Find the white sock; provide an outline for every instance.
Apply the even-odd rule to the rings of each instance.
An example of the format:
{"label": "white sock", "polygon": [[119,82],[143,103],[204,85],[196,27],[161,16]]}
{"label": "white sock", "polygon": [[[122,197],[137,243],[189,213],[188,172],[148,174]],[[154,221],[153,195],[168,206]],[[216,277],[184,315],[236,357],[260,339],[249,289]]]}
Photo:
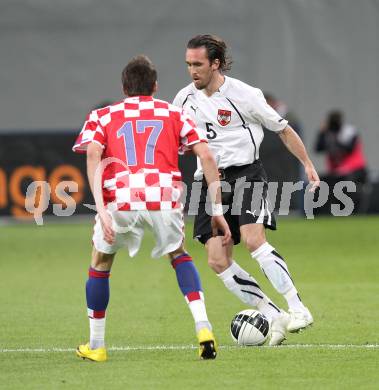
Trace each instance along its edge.
{"label": "white sock", "polygon": [[264,315],[265,315],[270,322],[279,316],[281,313],[278,307],[277,307],[270,301],[268,302],[264,300],[263,299],[259,305],[258,303],[257,309]]}
{"label": "white sock", "polygon": [[90,328],[90,347],[91,349],[95,349],[100,348],[105,346],[104,340],[105,332],[105,317],[100,319],[94,318],[89,318]]}
{"label": "white sock", "polygon": [[195,323],[196,332],[205,327],[209,329],[209,330],[213,330],[207,316],[204,300],[203,294],[199,291],[201,299],[191,300],[193,301],[188,301],[188,298],[186,298],[187,302],[188,302],[188,306],[194,319]]}
{"label": "white sock", "polygon": [[258,249],[251,253],[251,256],[257,260],[262,270],[277,291],[285,297],[290,309],[300,309],[304,307],[300,299],[296,288],[289,273],[288,268],[284,260],[267,241],[258,248]]}
{"label": "white sock", "polygon": [[200,331],[201,329],[206,328],[212,331],[212,327],[209,321],[199,321],[201,322],[196,322],[195,325],[196,333]]}
{"label": "white sock", "polygon": [[251,306],[256,308],[264,314],[270,319],[275,317],[280,311],[262,291],[259,286],[256,280],[244,270],[234,261],[233,261],[229,268],[228,268],[218,275],[226,287],[243,302]]}
{"label": "white sock", "polygon": [[305,307],[296,291],[295,295],[292,290],[290,292],[284,295],[284,296],[288,303],[289,308],[295,310],[297,309],[302,311],[306,308]]}

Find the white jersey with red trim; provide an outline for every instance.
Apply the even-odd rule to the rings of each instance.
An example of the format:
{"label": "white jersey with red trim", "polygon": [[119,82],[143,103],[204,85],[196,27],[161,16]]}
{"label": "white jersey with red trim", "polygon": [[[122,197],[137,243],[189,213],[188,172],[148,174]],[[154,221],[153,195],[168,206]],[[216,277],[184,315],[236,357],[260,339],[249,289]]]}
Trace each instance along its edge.
{"label": "white jersey with red trim", "polygon": [[164,101],[155,99],[149,95],[129,98],[109,106],[92,111],[88,116],[73,148],[74,152],[86,152],[88,144],[92,142],[98,143],[104,150],[102,157],[105,168],[102,175],[104,202],[116,204],[118,210],[166,210],[181,207],[180,201],[181,191],[181,175],[178,165],[178,154],[190,149],[190,145],[207,140],[198,130],[190,117],[182,110]]}
{"label": "white jersey with red trim", "polygon": [[[279,115],[266,101],[261,90],[253,87],[239,80],[225,76],[225,81],[218,91],[208,97],[203,90],[198,90],[192,83],[178,92],[173,102],[178,107],[185,108],[195,122],[197,126],[205,131],[211,149],[216,159],[219,168],[224,168],[249,164],[253,162],[259,158],[259,149],[264,135],[262,126],[277,133],[286,127],[288,122]],[[198,168],[195,174],[196,178],[202,177],[201,167],[198,160]]]}

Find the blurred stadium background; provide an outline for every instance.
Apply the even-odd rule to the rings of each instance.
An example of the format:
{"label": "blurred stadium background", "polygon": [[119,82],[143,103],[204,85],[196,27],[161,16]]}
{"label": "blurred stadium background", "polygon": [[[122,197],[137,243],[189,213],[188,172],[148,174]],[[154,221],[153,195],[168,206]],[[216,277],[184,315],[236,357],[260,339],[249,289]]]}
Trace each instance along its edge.
{"label": "blurred stadium background", "polygon": [[[71,153],[71,147],[87,113],[102,102],[121,99],[120,71],[133,55],[144,53],[157,65],[160,88],[158,98],[172,100],[177,91],[189,83],[184,58],[185,46],[189,38],[198,33],[216,33],[229,43],[234,62],[230,75],[274,94],[296,113],[302,125],[302,137],[319,171],[324,172],[324,159],[313,153],[313,145],[320,123],[331,108],[340,108],[346,113],[347,121],[357,126],[361,134],[368,162],[371,183],[365,212],[379,212],[379,143],[377,117],[379,97],[379,0],[194,0],[183,2],[172,0],[108,0],[0,0],[0,272],[1,276],[0,388],[87,388],[95,383],[98,388],[127,388],[134,389],[211,387],[218,388],[258,388],[357,389],[376,389],[378,381],[378,318],[377,216],[354,216],[350,218],[317,218],[313,221],[304,221],[299,218],[280,220],[279,231],[269,237],[288,258],[299,287],[315,316],[315,328],[301,335],[290,336],[287,348],[238,349],[232,345],[228,328],[230,320],[243,306],[227,292],[207,266],[203,248],[191,239],[192,225],[187,222],[187,247],[194,257],[202,277],[210,315],[222,348],[218,359],[211,365],[199,365],[192,345],[192,324],[170,268],[164,261],[153,262],[148,258],[152,240],[150,234],[136,261],[117,261],[114,269],[107,340],[112,347],[110,362],[101,368],[74,360],[73,348],[88,335],[83,289],[88,265],[91,227],[88,217],[82,224],[73,218],[56,218],[43,226],[13,224],[17,217],[31,216],[25,210],[25,190],[32,180],[47,180],[53,190],[49,211],[54,203],[60,203],[53,193],[62,180],[76,180],[80,191],[72,195],[79,204],[76,214],[89,212],[81,203],[92,203],[85,175],[85,158]],[[267,131],[262,155],[272,179],[296,181],[302,178],[295,161]],[[235,255],[253,274],[274,299],[280,299],[243,248],[238,246]],[[186,180],[190,180],[194,160],[182,160]],[[158,348],[172,343],[178,349]],[[152,296],[145,295],[152,288]]]}
{"label": "blurred stadium background", "polygon": [[[0,216],[28,215],[23,209],[25,190],[30,181],[47,179],[54,188],[63,178],[79,180],[80,190],[75,200],[89,200],[84,171],[84,159],[71,153],[69,148],[89,111],[103,102],[121,99],[120,76],[122,68],[133,55],[146,53],[158,67],[160,88],[158,97],[171,101],[178,90],[189,83],[184,60],[185,46],[189,38],[198,33],[213,33],[222,37],[229,44],[234,61],[230,75],[272,93],[287,104],[297,115],[302,125],[302,136],[320,173],[324,170],[323,158],[313,153],[313,144],[320,124],[329,108],[340,108],[346,113],[347,121],[356,125],[362,136],[369,167],[372,186],[364,211],[379,211],[378,181],[379,167],[377,114],[379,97],[379,22],[379,1],[329,0],[309,0],[261,1],[193,0],[185,3],[172,0],[157,1],[97,0],[68,0],[63,2],[48,0],[0,0],[0,83],[1,87],[0,106]],[[296,163],[269,131],[262,153],[271,180],[300,180]],[[190,178],[194,162],[188,158],[184,164],[186,181]],[[85,208],[79,207],[77,212],[88,212]]]}

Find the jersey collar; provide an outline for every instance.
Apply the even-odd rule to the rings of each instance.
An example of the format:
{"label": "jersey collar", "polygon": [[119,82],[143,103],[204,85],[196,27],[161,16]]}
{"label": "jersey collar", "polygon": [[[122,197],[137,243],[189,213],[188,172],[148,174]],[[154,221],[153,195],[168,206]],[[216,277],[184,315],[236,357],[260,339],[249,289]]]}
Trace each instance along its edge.
{"label": "jersey collar", "polygon": [[220,93],[224,93],[228,86],[229,82],[229,77],[225,75],[224,76],[224,83],[219,87],[218,92]]}
{"label": "jersey collar", "polygon": [[[224,83],[220,86],[218,90],[214,92],[214,93],[212,96],[219,93],[224,93],[228,86],[229,82],[229,77],[224,75]],[[193,87],[197,94],[198,93],[199,93],[198,96],[205,97],[205,98],[209,97],[205,94],[204,90],[197,90],[193,83]]]}

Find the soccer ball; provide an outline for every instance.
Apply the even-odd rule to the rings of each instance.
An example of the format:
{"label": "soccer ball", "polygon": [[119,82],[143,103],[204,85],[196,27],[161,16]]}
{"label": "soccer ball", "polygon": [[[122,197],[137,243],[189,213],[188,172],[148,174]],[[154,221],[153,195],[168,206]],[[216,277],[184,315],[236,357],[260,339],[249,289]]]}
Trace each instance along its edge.
{"label": "soccer ball", "polygon": [[264,344],[268,336],[270,325],[268,320],[263,314],[256,310],[249,309],[247,310],[243,310],[236,314],[231,323],[230,330],[232,338],[236,342],[240,345],[247,346],[258,346]]}

